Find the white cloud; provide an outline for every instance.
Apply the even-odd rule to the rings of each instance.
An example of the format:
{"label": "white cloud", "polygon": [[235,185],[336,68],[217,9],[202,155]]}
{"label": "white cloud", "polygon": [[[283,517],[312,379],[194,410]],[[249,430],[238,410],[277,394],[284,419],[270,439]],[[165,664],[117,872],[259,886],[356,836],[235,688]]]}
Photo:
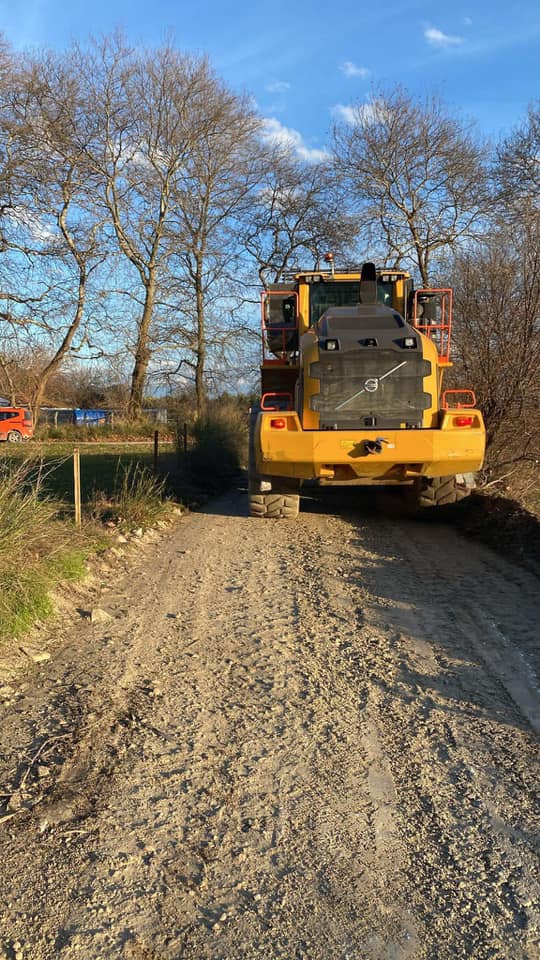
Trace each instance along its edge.
{"label": "white cloud", "polygon": [[275,116],[286,112],[287,108],[284,102],[270,102],[265,106],[263,110],[257,111],[262,114],[262,112],[271,114]]}
{"label": "white cloud", "polygon": [[463,38],[456,36],[446,34],[437,28],[429,27],[424,30],[424,37],[432,46],[441,47],[448,47],[458,45],[463,42]]}
{"label": "white cloud", "polygon": [[374,99],[361,104],[350,105],[336,104],[332,109],[332,115],[339,121],[343,121],[350,125],[355,125],[359,123],[371,124],[377,121],[382,121],[385,119],[386,111],[381,101]]}
{"label": "white cloud", "polygon": [[316,148],[311,148],[306,145],[301,134],[296,130],[283,125],[275,118],[266,118],[263,122],[262,135],[269,142],[293,150],[300,158],[312,163],[320,162],[325,160],[329,157],[327,151]]}
{"label": "white cloud", "polygon": [[346,61],[340,65],[340,70],[346,77],[350,78],[354,77],[367,78],[370,74],[369,69],[355,65],[352,61]]}
{"label": "white cloud", "polygon": [[284,93],[291,88],[291,83],[284,81],[274,81],[266,85],[265,90],[271,93]]}
{"label": "white cloud", "polygon": [[350,105],[336,104],[332,109],[332,113],[336,119],[343,121],[351,125],[358,123],[358,108]]}

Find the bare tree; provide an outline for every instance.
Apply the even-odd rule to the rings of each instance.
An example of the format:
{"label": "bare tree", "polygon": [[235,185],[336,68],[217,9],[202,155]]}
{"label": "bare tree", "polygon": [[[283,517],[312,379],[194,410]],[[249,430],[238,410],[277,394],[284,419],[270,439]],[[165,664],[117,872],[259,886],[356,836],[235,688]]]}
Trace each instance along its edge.
{"label": "bare tree", "polygon": [[[12,266],[18,267],[19,290],[2,294],[10,306],[9,322],[21,345],[36,339],[45,349],[46,360],[36,376],[30,399],[36,421],[49,381],[69,354],[76,336],[83,328],[89,278],[102,258],[97,239],[102,226],[94,201],[96,183],[85,161],[83,146],[85,128],[72,122],[86,103],[86,92],[80,82],[77,65],[72,58],[46,55],[26,59],[22,66],[18,87],[13,91],[8,115],[4,114],[7,132],[19,159],[6,238]],[[23,261],[26,265],[25,274],[19,269]]]}
{"label": "bare tree", "polygon": [[207,103],[211,102],[214,81],[206,61],[182,55],[168,45],[154,51],[131,51],[119,37],[108,38],[90,55],[80,55],[94,111],[95,138],[87,148],[87,157],[101,184],[102,200],[121,254],[137,279],[140,292],[133,300],[140,303],[132,346],[133,360],[129,414],[138,417],[142,408],[144,388],[152,354],[156,302],[173,252],[183,245],[183,239],[173,228],[173,199],[189,180],[188,165],[197,143],[208,127]]}
{"label": "bare tree", "polygon": [[519,210],[521,217],[524,211],[523,203],[527,212],[540,213],[540,100],[529,107],[527,119],[507,138],[498,146],[495,169],[495,177],[498,187],[498,198],[506,210],[510,209]]}
{"label": "bare tree", "polygon": [[[5,123],[0,128],[0,255],[5,245],[4,234],[4,223],[6,215],[11,206],[12,181],[14,170],[14,166],[9,125]],[[11,89],[17,86],[17,77],[18,69],[16,61],[4,37],[0,33],[0,115],[4,116],[9,102]]]}
{"label": "bare tree", "polygon": [[260,282],[264,287],[269,282],[278,282],[287,271],[300,267],[303,257],[318,267],[323,254],[330,251],[343,260],[354,244],[357,227],[356,219],[350,215],[327,163],[309,164],[295,157],[291,151],[280,147],[269,153],[267,170],[253,201],[247,220],[243,239],[247,250],[256,263]]}
{"label": "bare tree", "polygon": [[462,254],[456,261],[454,278],[457,363],[461,378],[475,387],[485,417],[491,462],[501,464],[525,458],[538,459],[540,455],[538,440],[540,393],[540,230],[529,227],[519,232],[512,227],[505,226],[487,236],[483,244]]}
{"label": "bare tree", "polygon": [[335,168],[361,216],[366,234],[389,262],[397,266],[410,262],[418,269],[423,285],[429,285],[431,269],[437,258],[454,249],[458,243],[478,235],[489,200],[485,168],[486,153],[469,126],[454,118],[437,97],[415,100],[399,86],[389,92],[375,91],[370,102],[351,108],[351,123],[339,123],[334,129],[334,156]]}
{"label": "bare tree", "polygon": [[241,240],[245,219],[254,202],[255,193],[261,183],[267,162],[265,149],[259,137],[260,121],[247,99],[233,93],[215,78],[205,104],[205,125],[194,142],[184,167],[184,179],[177,182],[174,192],[173,236],[182,237],[183,242],[174,257],[175,294],[180,306],[180,342],[184,344],[184,365],[193,371],[198,415],[203,416],[206,411],[208,360],[226,365],[228,351],[242,333],[235,308],[241,304],[245,269],[245,253]]}
{"label": "bare tree", "polygon": [[15,380],[15,370],[13,357],[8,356],[4,350],[0,356],[0,381],[2,393],[9,393],[9,402],[11,406],[15,406],[17,402],[17,390]]}
{"label": "bare tree", "polygon": [[512,463],[530,462],[537,465],[540,459],[540,173],[540,114],[538,106],[529,108],[528,118],[496,150],[493,174],[496,202],[492,208],[490,225],[481,244],[462,253],[455,262],[456,326],[459,365],[472,384],[478,388],[480,403],[486,419],[490,463],[496,472],[504,471]]}

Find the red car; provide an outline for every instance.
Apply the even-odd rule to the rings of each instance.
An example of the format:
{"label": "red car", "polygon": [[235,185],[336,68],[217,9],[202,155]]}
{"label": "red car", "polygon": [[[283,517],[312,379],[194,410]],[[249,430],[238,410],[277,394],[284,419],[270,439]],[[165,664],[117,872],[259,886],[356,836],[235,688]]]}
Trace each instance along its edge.
{"label": "red car", "polygon": [[0,407],[0,441],[19,442],[24,439],[30,439],[33,435],[33,420],[31,411],[27,408],[7,407]]}

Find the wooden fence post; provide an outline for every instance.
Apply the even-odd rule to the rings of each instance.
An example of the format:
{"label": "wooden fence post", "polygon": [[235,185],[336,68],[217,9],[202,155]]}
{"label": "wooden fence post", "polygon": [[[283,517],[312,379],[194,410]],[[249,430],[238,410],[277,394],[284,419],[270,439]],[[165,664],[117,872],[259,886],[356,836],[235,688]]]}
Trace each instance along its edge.
{"label": "wooden fence post", "polygon": [[77,529],[81,528],[82,521],[81,504],[81,485],[80,462],[80,455],[79,448],[75,447],[73,451],[74,490],[75,522]]}

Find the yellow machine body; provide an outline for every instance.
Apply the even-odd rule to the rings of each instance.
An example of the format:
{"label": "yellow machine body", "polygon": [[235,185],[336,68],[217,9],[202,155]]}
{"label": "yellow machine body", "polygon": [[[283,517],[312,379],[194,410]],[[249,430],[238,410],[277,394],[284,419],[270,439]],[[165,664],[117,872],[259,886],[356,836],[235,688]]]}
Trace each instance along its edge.
{"label": "yellow machine body", "polygon": [[[280,490],[280,477],[284,482],[283,489],[293,489],[296,481],[316,480],[324,484],[411,484],[422,479],[471,476],[483,465],[486,431],[472,391],[462,391],[469,403],[453,402],[458,391],[443,391],[444,371],[450,367],[451,291],[423,291],[425,301],[436,295],[440,315],[434,320],[419,322],[420,300],[413,292],[409,273],[399,270],[377,270],[373,267],[370,306],[361,307],[361,272],[300,272],[263,296],[263,340],[268,348],[261,367],[262,395],[260,409],[251,415],[251,490]],[[280,325],[270,318],[279,314],[276,305],[287,319]],[[380,396],[390,396],[382,417]]]}
{"label": "yellow machine body", "polygon": [[[465,428],[454,426],[456,411],[443,413],[439,427],[425,430],[345,431],[304,430],[296,412],[259,413],[256,432],[260,442],[256,445],[256,469],[262,475],[329,481],[343,483],[356,482],[389,484],[408,483],[419,477],[436,477],[474,472],[482,466],[486,436],[480,411],[473,410],[474,426]],[[382,438],[381,451],[376,455],[367,453],[366,443],[375,441]],[[276,421],[285,420],[286,428],[271,426]]]}

